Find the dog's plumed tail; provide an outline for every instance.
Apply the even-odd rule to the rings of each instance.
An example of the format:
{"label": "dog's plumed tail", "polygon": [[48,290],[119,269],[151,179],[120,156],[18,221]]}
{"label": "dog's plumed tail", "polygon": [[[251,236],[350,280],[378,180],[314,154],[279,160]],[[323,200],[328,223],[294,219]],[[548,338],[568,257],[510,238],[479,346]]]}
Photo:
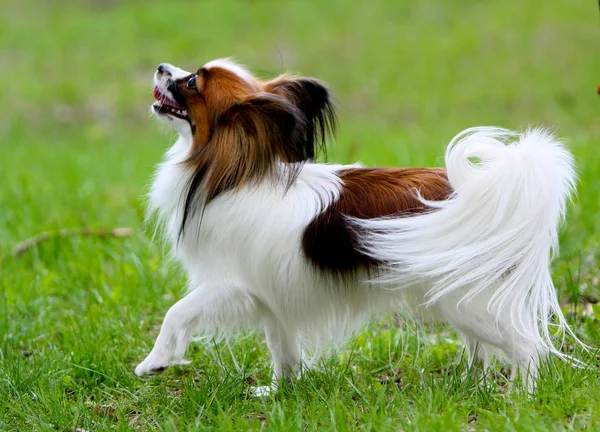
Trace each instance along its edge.
{"label": "dog's plumed tail", "polygon": [[374,220],[355,220],[358,231],[363,233],[362,247],[364,252],[385,264],[386,269],[377,281],[400,289],[423,279],[432,282],[424,300],[429,306],[457,298],[455,313],[460,314],[460,307],[484,299],[487,305],[487,313],[509,324],[512,331],[537,349],[564,357],[552,344],[550,327],[555,324],[559,330],[572,334],[561,311],[550,273],[550,262],[558,250],[558,226],[565,214],[566,203],[574,189],[576,180],[573,157],[556,138],[544,129],[532,129],[522,134],[491,127],[480,127],[466,130],[454,138],[448,147],[445,158],[448,178],[453,192],[446,201],[422,201],[432,211],[413,217],[398,217]]}

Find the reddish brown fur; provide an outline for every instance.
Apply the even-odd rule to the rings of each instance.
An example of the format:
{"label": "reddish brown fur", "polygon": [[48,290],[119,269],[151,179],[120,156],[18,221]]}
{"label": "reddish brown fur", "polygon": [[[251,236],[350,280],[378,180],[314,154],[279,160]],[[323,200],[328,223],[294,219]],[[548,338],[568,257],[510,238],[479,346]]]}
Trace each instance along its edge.
{"label": "reddish brown fur", "polygon": [[197,91],[185,88],[184,84],[190,77],[183,78],[178,88],[185,99],[187,111],[194,123],[196,130],[194,135],[192,153],[206,144],[209,140],[217,117],[230,107],[257,92],[260,88],[258,84],[254,85],[245,81],[230,71],[222,68],[200,68],[196,74],[196,85]]}
{"label": "reddish brown fur", "polygon": [[339,274],[355,271],[360,268],[367,269],[378,264],[358,250],[358,234],[348,223],[347,216],[364,219],[390,216],[407,217],[430,210],[417,199],[416,190],[420,191],[422,197],[428,200],[444,200],[452,193],[444,170],[437,168],[372,169],[366,168],[353,168],[338,173],[343,183],[340,198],[314,219],[306,229],[303,236],[303,247],[306,257],[319,268]]}

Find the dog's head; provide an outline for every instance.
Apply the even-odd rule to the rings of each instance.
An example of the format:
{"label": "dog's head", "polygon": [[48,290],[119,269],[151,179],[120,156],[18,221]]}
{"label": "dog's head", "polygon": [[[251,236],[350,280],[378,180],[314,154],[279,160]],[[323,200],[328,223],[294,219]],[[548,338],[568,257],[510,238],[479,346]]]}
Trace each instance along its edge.
{"label": "dog's head", "polygon": [[160,64],[154,76],[154,96],[156,100],[152,106],[156,115],[192,142],[185,162],[193,173],[185,200],[185,209],[189,209],[194,196],[200,189],[205,204],[221,193],[271,175],[276,177],[281,171],[278,166],[292,167],[287,171],[293,173],[297,164],[314,158],[317,149],[324,146],[327,133],[335,131],[336,119],[329,91],[324,84],[314,79],[283,75],[266,82],[255,77],[245,68],[228,59],[219,59],[208,63],[192,74],[167,63]]}
{"label": "dog's head", "polygon": [[[199,151],[207,146],[220,147],[223,152],[242,151],[277,157],[283,162],[299,162],[314,158],[316,148],[324,144],[327,133],[335,130],[335,116],[329,91],[324,84],[314,79],[283,75],[269,81],[263,81],[253,76],[248,70],[228,59],[218,59],[208,63],[193,73],[188,72],[167,63],[160,64],[154,76],[154,96],[156,100],[152,106],[153,112],[183,135],[192,139],[194,151]],[[245,154],[252,160],[252,154]]]}

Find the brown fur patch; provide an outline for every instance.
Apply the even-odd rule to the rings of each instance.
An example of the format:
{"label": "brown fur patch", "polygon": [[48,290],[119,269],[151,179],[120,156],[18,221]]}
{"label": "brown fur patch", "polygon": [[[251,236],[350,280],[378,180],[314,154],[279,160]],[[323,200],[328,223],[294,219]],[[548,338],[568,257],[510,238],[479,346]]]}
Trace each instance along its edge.
{"label": "brown fur patch", "polygon": [[337,121],[330,93],[325,84],[313,78],[297,77],[284,74],[264,84],[265,91],[283,96],[292,103],[304,114],[306,121],[306,127],[304,131],[305,150],[304,159],[315,159],[315,152],[318,148],[326,155],[325,141],[329,135],[335,135],[337,128]]}
{"label": "brown fur patch", "polygon": [[406,168],[402,169],[380,168],[352,168],[338,173],[343,182],[341,194],[338,200],[327,208],[308,225],[303,235],[303,250],[308,259],[318,268],[340,275],[362,269],[368,269],[379,264],[358,250],[358,234],[348,225],[347,216],[364,219],[378,218],[388,216],[409,217],[431,210],[418,200],[415,191],[419,190],[424,198],[430,200],[444,200],[452,193],[444,169],[436,168]]}
{"label": "brown fur patch", "polygon": [[217,118],[209,140],[205,143],[194,148],[185,163],[193,167],[196,176],[200,176],[202,181],[202,194],[208,202],[224,191],[241,187],[254,180],[259,180],[269,176],[274,176],[276,167],[275,162],[279,159],[285,162],[293,162],[296,158],[293,146],[297,133],[296,128],[303,120],[296,112],[296,108],[284,99],[267,93],[257,93],[235,104]]}
{"label": "brown fur patch", "polygon": [[[232,106],[240,102],[259,91],[259,84],[253,85],[242,79],[227,69],[215,67],[210,69],[200,68],[196,74],[196,89],[187,89],[184,84],[190,77],[184,78],[179,86],[180,91],[185,100],[185,105],[195,125],[195,131],[193,139],[192,154],[207,143],[211,138],[218,118]],[[194,165],[194,158],[190,157],[189,164]]]}

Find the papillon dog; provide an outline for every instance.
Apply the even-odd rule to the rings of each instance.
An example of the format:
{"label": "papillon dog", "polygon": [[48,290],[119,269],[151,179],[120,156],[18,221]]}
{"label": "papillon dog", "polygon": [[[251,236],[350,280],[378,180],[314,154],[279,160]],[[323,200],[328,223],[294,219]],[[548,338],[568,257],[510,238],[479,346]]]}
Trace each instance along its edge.
{"label": "papillon dog", "polygon": [[562,313],[550,273],[550,263],[558,248],[557,231],[576,180],[572,155],[545,129],[532,129],[520,134],[493,127],[476,127],[460,133],[447,145],[444,168],[366,168],[359,165],[336,165],[313,162],[315,157],[337,125],[329,89],[316,79],[284,75],[268,81],[257,78],[244,67],[226,58],[209,62],[193,73],[163,62],[155,73],[153,113],[180,134],[159,166],[149,194],[150,212],[158,215],[176,257],[188,274],[188,293],[168,310],[152,351],[134,371],[139,376],[155,374],[172,365],[185,364],[184,355],[193,333],[251,328],[264,333],[273,361],[273,390],[280,379],[297,375],[303,364],[303,348],[326,343],[356,330],[376,313],[406,311],[423,314],[453,327],[464,338],[469,364],[477,361],[488,367],[493,356],[501,352],[512,361],[512,376],[535,377],[541,360],[550,354],[566,357],[554,346],[552,327],[571,332]]}

